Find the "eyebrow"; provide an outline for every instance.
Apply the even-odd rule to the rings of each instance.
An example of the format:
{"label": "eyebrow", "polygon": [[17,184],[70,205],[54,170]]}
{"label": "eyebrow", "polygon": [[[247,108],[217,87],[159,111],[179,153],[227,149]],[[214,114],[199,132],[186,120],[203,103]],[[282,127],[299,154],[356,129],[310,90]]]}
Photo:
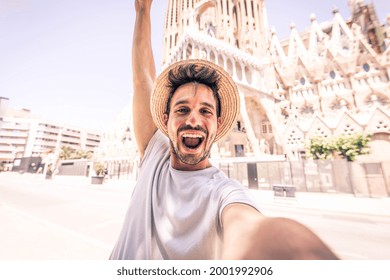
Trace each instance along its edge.
{"label": "eyebrow", "polygon": [[[201,102],[201,105],[208,107],[209,107],[209,108],[214,110],[215,109],[214,105],[211,104],[207,102]],[[175,106],[186,104],[190,103],[188,102],[190,101],[183,100],[179,101],[181,100],[177,101],[174,105]]]}

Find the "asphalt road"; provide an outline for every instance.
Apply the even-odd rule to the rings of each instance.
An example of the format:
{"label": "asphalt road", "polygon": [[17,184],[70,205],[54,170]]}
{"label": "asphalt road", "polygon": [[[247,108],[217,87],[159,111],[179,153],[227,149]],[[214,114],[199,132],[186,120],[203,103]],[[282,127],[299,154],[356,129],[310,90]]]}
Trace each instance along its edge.
{"label": "asphalt road", "polygon": [[[112,181],[103,185],[91,185],[87,179],[66,178],[47,180],[40,176],[29,174],[0,174],[0,260],[104,260],[108,258],[119,233],[131,193],[131,183],[126,181]],[[354,199],[347,197],[340,201],[340,196],[312,195],[308,194],[300,199],[273,199],[270,192],[252,191],[255,199],[261,203],[263,213],[270,216],[281,216],[293,218],[305,224],[315,232],[343,259],[357,260],[362,259],[369,260],[390,259],[390,215],[386,215],[390,205],[390,199],[380,200],[358,200],[348,201]],[[384,212],[363,211],[364,207],[371,209],[379,202]],[[340,207],[348,203],[353,203],[355,211],[345,211]],[[305,200],[312,202],[312,207],[300,202]],[[324,207],[314,207],[321,204]]]}

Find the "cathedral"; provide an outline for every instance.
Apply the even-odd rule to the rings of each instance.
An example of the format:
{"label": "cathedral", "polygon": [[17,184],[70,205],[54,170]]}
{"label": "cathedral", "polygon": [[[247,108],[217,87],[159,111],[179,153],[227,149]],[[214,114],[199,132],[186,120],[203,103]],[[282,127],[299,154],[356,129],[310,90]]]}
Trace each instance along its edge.
{"label": "cathedral", "polygon": [[311,23],[308,31],[300,33],[292,23],[289,38],[283,42],[279,40],[275,31],[268,28],[265,0],[169,0],[168,5],[164,33],[163,68],[176,61],[189,58],[207,59],[223,67],[231,74],[238,86],[241,100],[241,114],[232,133],[220,141],[211,156],[224,157],[260,157],[266,155],[284,155],[290,160],[300,159],[305,152],[305,146],[310,138],[314,136],[330,137],[345,134],[349,135],[357,133],[371,134],[373,143],[379,145],[378,156],[383,155],[383,149],[390,150],[390,13],[385,24],[381,25],[377,17],[373,4],[367,4],[361,0],[352,0],[348,2],[352,18],[346,20],[334,9],[332,18],[324,23],[317,22],[315,14],[310,16]]}
{"label": "cathedral", "polygon": [[[189,58],[207,59],[223,67],[231,74],[238,86],[241,102],[241,114],[232,132],[216,144],[210,156],[215,158],[238,157],[250,157],[259,159],[273,157],[282,157],[292,161],[300,159],[305,156],[306,145],[312,136],[334,137],[345,134],[350,135],[359,133],[372,135],[371,148],[371,155],[380,160],[388,160],[386,156],[390,153],[390,13],[385,24],[379,22],[373,4],[368,4],[361,0],[349,0],[350,18],[345,20],[334,8],[333,15],[327,22],[318,23],[315,15],[310,16],[311,23],[306,32],[299,32],[292,23],[289,39],[280,41],[275,30],[268,29],[265,0],[168,0],[164,32],[162,69],[176,61]],[[108,160],[110,154],[120,161],[125,160],[118,151],[112,152],[114,137],[123,149],[125,147],[123,139],[131,137],[131,109],[126,109],[122,115],[117,118],[123,120],[116,130],[103,137],[98,155]],[[133,147],[131,153],[134,158],[136,154]]]}

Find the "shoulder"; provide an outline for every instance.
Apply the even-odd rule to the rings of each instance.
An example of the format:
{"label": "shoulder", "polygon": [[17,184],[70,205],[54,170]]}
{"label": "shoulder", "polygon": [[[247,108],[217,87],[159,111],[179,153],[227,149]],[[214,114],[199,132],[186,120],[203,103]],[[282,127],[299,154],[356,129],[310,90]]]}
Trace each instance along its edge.
{"label": "shoulder", "polygon": [[225,207],[233,203],[240,203],[249,205],[253,208],[257,210],[258,208],[257,204],[253,198],[253,194],[249,192],[248,188],[238,181],[234,179],[227,177],[222,171],[218,170],[214,175],[213,182],[213,189],[220,194],[221,200],[222,201],[221,206],[221,211]]}
{"label": "shoulder", "polygon": [[215,166],[213,166],[214,173],[213,174],[213,184],[219,187],[224,188],[229,188],[246,189],[238,180],[231,178],[227,177],[227,176],[222,170]]}
{"label": "shoulder", "polygon": [[222,224],[224,228],[229,225],[238,223],[253,224],[261,221],[264,217],[258,209],[249,204],[243,203],[237,202],[239,203],[232,203],[228,205],[223,209],[222,214]]}
{"label": "shoulder", "polygon": [[159,130],[157,130],[152,137],[149,142],[145,150],[144,156],[143,157],[141,161],[141,165],[146,161],[151,158],[155,159],[161,157],[165,156],[168,151],[169,153],[169,141],[167,137]]}
{"label": "shoulder", "polygon": [[161,130],[157,129],[155,133],[154,133],[147,146],[146,152],[154,146],[159,145],[163,145],[168,144],[169,141],[168,138]]}

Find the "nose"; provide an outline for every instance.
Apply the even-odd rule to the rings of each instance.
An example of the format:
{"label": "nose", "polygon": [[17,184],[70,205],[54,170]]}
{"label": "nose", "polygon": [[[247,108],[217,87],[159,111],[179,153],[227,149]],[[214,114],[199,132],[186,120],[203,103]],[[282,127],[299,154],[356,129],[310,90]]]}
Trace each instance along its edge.
{"label": "nose", "polygon": [[200,123],[199,121],[199,117],[195,111],[192,111],[188,116],[186,120],[186,125],[189,125],[193,127],[197,127]]}

